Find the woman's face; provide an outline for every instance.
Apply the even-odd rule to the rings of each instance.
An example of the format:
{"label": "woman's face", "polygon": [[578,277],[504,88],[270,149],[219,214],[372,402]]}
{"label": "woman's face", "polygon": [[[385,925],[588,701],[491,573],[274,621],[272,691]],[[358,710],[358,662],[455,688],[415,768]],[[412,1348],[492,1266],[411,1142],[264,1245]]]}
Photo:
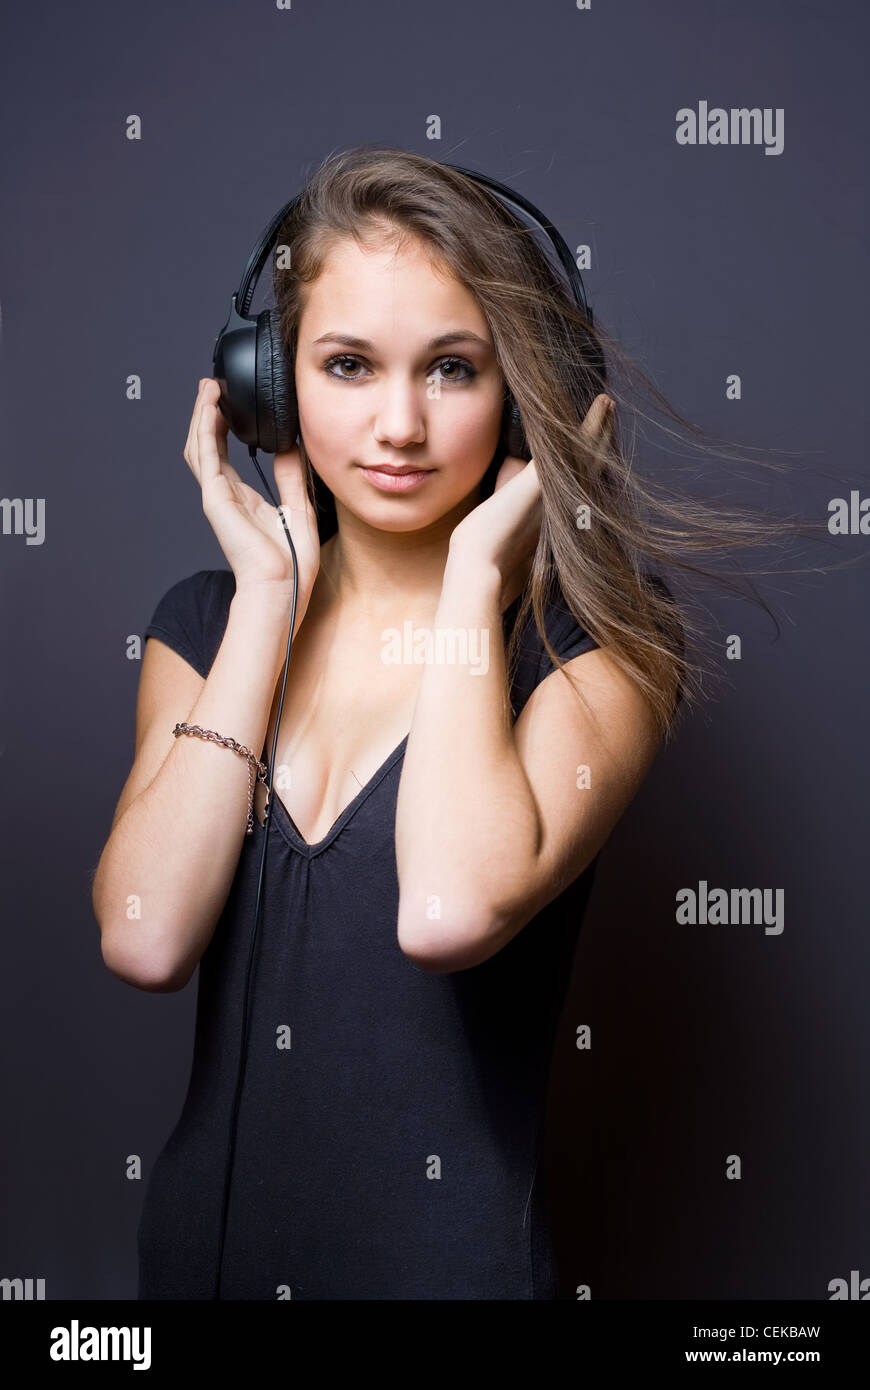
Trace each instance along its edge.
{"label": "woman's face", "polygon": [[[440,271],[430,252],[415,240],[398,250],[387,244],[366,251],[348,237],[333,246],[316,281],[309,285],[298,327],[295,373],[301,435],[312,465],[341,505],[374,528],[391,531],[419,530],[456,511],[458,520],[470,507],[461,505],[474,493],[495,453],[500,433],[504,384],[485,317],[472,293],[445,268]],[[374,465],[420,470],[402,485],[371,471]]]}

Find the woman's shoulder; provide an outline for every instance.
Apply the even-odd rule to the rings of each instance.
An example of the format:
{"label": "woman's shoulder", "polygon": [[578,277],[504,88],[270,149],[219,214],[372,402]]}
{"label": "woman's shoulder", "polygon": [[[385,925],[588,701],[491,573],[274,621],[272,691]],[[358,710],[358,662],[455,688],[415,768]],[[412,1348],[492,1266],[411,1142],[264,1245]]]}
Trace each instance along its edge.
{"label": "woman's shoulder", "polygon": [[231,600],[235,592],[235,576],[231,570],[200,570],[173,584],[161,597],[145,630],[145,637],[154,636],[180,654],[203,678],[207,677],[218,651],[227,625]]}

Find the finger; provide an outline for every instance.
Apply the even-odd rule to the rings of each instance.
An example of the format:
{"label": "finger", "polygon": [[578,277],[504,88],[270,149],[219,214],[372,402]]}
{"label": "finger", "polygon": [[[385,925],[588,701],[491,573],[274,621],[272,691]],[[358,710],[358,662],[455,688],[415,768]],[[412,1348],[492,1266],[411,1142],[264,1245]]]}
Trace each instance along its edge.
{"label": "finger", "polygon": [[303,512],[310,504],[304,470],[298,445],[294,445],[290,449],[275,454],[273,462],[273,471],[281,504],[290,511]]}
{"label": "finger", "polygon": [[493,489],[493,493],[497,492],[509,482],[522,473],[526,466],[525,461],[510,455],[506,455],[498,471]]}
{"label": "finger", "polygon": [[218,407],[220,388],[216,381],[209,379],[203,388],[199,408],[199,422],[196,434],[196,454],[202,488],[219,477],[224,467],[229,467],[226,443],[228,425]]}
{"label": "finger", "polygon": [[521,475],[524,479],[523,486],[532,494],[540,491],[540,482],[535,463],[533,459],[529,460],[521,459],[510,455],[506,455],[498,472],[493,491],[495,493],[508,483]]}
{"label": "finger", "polygon": [[298,542],[309,542],[319,549],[319,532],[316,509],[310,497],[306,483],[306,473],[298,444],[276,454],[273,461],[273,471],[279,498],[279,533],[283,536],[285,525]]}
{"label": "finger", "polygon": [[199,483],[200,481],[200,473],[197,452],[197,434],[199,426],[203,397],[203,390],[207,379],[203,379],[199,383],[195,402],[191,417],[187,438],[183,452],[185,460]]}
{"label": "finger", "polygon": [[604,392],[596,397],[585,417],[581,426],[581,432],[593,440],[604,433],[610,422],[611,412],[608,408],[611,400]]}
{"label": "finger", "polygon": [[196,436],[195,455],[197,462],[200,483],[203,489],[216,480],[224,470],[230,467],[223,443],[226,436],[226,429],[221,426],[222,417],[216,406],[208,402],[204,402],[201,410],[199,424]]}
{"label": "finger", "polygon": [[595,463],[598,475],[603,476],[607,475],[614,448],[615,405],[609,396],[602,394],[596,398],[582,425],[581,430],[597,457]]}

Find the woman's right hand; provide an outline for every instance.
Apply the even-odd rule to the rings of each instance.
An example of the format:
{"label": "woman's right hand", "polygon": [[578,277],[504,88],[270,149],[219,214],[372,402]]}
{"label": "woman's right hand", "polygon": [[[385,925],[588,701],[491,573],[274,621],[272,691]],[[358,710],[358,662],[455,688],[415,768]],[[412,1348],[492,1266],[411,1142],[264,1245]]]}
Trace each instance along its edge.
{"label": "woman's right hand", "polygon": [[[289,613],[293,590],[293,559],[280,515],[261,493],[244,483],[229,462],[226,444],[229,427],[219,407],[220,387],[214,378],[202,380],[192,415],[184,457],[202,489],[202,506],[236,578],[236,590],[260,590],[285,596]],[[297,626],[302,621],[320,565],[320,544],[315,511],[308,496],[298,444],[274,457],[274,475],[285,523],[293,541],[298,563]]]}

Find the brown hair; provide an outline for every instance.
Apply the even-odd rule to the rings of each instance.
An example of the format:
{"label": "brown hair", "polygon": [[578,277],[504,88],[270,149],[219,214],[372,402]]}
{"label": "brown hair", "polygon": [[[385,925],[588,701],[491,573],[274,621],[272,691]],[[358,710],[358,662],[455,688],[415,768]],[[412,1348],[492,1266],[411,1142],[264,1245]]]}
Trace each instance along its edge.
{"label": "brown hair", "polygon": [[[531,232],[496,196],[461,173],[423,155],[383,145],[363,145],[326,156],[279,229],[276,244],[291,251],[275,261],[274,288],[284,343],[293,355],[306,285],[316,279],[332,245],[348,236],[362,245],[413,238],[427,245],[475,295],[488,322],[503,376],[520,410],[541,485],[543,519],[536,553],[507,649],[508,670],[513,672],[519,636],[530,611],[554,666],[562,666],[546,635],[544,613],[558,583],[572,614],[642,689],[666,738],[671,735],[679,697],[690,707],[699,699],[707,667],[687,654],[686,639],[703,636],[702,623],[653,579],[644,559],[659,573],[664,563],[740,591],[731,581],[691,562],[691,555],[736,549],[805,532],[816,536],[827,532],[826,522],[804,522],[712,503],[642,478],[634,468],[634,445],[625,453],[615,425],[610,447],[594,445],[580,429],[595,396],[606,389],[618,412],[635,422],[652,419],[629,396],[640,382],[671,418],[699,439],[705,434],[680,416],[596,320],[594,329]],[[314,474],[302,442],[301,452],[312,500],[321,508],[326,490]],[[605,350],[607,382],[594,367],[589,340]],[[491,490],[503,449],[484,477],[483,497]],[[741,454],[705,447],[706,453],[743,461]],[[589,529],[579,529],[578,512],[589,506]],[[783,469],[781,462],[753,459],[764,467]]]}

